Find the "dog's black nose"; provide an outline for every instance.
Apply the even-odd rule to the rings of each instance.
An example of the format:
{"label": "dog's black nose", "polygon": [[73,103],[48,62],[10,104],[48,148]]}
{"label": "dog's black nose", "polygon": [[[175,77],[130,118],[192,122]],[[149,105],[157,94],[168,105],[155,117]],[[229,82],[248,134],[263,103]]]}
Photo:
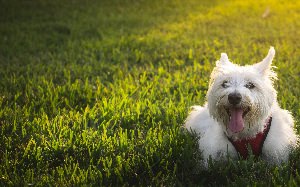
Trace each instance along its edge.
{"label": "dog's black nose", "polygon": [[240,93],[236,92],[232,93],[231,92],[228,96],[228,100],[230,104],[235,105],[239,104],[241,102],[242,96]]}

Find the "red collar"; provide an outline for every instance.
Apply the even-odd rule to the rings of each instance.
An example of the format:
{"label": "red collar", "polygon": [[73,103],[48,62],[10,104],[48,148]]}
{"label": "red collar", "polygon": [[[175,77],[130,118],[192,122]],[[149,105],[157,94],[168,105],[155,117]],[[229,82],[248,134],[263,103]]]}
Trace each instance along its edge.
{"label": "red collar", "polygon": [[231,143],[232,143],[236,150],[243,159],[247,159],[249,155],[248,154],[248,145],[250,144],[252,152],[255,156],[256,157],[257,157],[261,154],[263,145],[269,131],[271,125],[272,117],[269,117],[266,122],[263,132],[258,133],[254,138],[246,139],[242,139],[234,141],[230,138],[228,138]]}

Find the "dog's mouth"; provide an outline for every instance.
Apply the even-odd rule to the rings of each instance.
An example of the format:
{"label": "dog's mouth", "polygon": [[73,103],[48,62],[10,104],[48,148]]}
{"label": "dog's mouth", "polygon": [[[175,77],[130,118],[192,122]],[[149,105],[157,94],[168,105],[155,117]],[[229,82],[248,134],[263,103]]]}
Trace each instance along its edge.
{"label": "dog's mouth", "polygon": [[244,109],[240,108],[227,108],[225,109],[229,117],[230,120],[231,116],[231,110],[239,110],[239,109],[243,110],[242,117],[243,118],[247,115],[250,110],[250,107],[248,107]]}
{"label": "dog's mouth", "polygon": [[229,117],[229,120],[228,127],[233,133],[237,133],[243,130],[244,128],[244,120],[245,116],[249,113],[250,109],[249,107],[245,108],[234,107],[230,108],[226,108],[227,113]]}

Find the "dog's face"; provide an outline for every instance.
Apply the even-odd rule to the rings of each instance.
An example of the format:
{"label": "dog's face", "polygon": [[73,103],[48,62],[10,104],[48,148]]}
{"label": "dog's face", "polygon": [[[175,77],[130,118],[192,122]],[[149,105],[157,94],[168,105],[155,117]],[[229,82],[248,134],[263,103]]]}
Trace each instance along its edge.
{"label": "dog's face", "polygon": [[213,71],[211,77],[210,86],[207,95],[208,105],[210,114],[220,123],[223,124],[228,134],[234,134],[249,130],[253,126],[258,125],[254,122],[265,120],[270,114],[270,110],[276,99],[276,92],[272,85],[272,80],[277,76],[271,69],[271,63],[275,53],[274,48],[270,48],[269,52],[266,58],[261,62],[251,66],[239,66],[230,62],[226,54],[222,53],[221,57]]}

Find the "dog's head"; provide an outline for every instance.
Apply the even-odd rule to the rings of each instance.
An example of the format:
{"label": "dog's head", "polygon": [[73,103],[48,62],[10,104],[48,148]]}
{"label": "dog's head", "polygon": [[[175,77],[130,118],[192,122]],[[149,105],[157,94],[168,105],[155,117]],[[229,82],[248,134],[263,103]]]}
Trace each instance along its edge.
{"label": "dog's head", "polygon": [[216,66],[212,71],[209,89],[207,95],[208,104],[210,115],[220,123],[222,124],[227,134],[232,135],[241,133],[252,134],[247,132],[254,128],[259,129],[263,128],[264,124],[259,124],[263,121],[270,115],[270,110],[273,104],[276,103],[276,92],[273,86],[273,80],[276,79],[276,75],[272,70],[271,64],[276,51],[271,47],[266,57],[260,62],[254,65],[240,66],[232,63],[229,60],[226,53],[222,53],[219,61],[217,61]]}

